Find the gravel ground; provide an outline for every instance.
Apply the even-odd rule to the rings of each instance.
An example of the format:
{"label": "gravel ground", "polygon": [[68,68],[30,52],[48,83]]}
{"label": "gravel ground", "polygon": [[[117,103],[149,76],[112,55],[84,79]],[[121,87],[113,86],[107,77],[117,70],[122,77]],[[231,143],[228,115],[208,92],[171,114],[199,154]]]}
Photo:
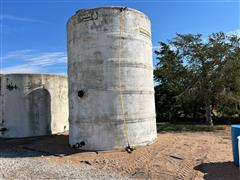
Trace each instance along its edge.
{"label": "gravel ground", "polygon": [[47,137],[13,140],[0,140],[0,179],[24,179],[32,179],[36,180],[41,179],[106,179],[147,179],[174,180],[179,179],[183,180],[191,179],[198,180],[202,179],[213,180],[240,180],[240,169],[233,165],[232,160],[232,155],[230,131],[228,126],[225,131],[211,132],[185,133],[163,133],[159,134],[156,142],[149,146],[142,147],[138,147],[130,154],[122,150],[118,150],[98,152],[85,152],[74,150],[68,146],[68,136],[65,134]]}
{"label": "gravel ground", "polygon": [[[11,157],[21,156],[21,152],[0,152],[0,179],[20,179],[18,180],[32,179],[36,180],[37,179],[78,179],[123,179],[123,176],[115,173],[114,172],[110,173],[100,171],[93,167],[89,165],[80,163],[79,164],[73,163],[67,160],[63,162],[59,163],[60,162],[55,162],[44,156],[39,153],[33,152],[28,152],[24,151],[24,156],[28,156],[30,157],[8,158],[3,157],[8,157],[13,156]],[[33,157],[35,156],[41,156],[39,157]]]}

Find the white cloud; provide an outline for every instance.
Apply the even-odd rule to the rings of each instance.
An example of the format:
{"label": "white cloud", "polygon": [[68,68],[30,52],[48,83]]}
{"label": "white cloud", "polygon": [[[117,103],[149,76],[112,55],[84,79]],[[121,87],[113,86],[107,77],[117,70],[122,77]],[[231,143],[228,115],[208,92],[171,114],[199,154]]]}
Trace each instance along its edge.
{"label": "white cloud", "polygon": [[4,56],[2,58],[3,60],[14,59],[26,59],[34,55],[32,54],[30,54],[34,51],[30,49],[24,49],[26,50],[21,50],[9,52]]}
{"label": "white cloud", "polygon": [[2,69],[3,73],[35,73],[33,72],[42,73],[53,73],[55,72],[66,73],[66,70],[67,56],[65,52],[39,52],[29,49],[24,49],[26,50],[21,50],[9,52],[2,57],[2,63],[3,67]]}
{"label": "white cloud", "polygon": [[236,30],[231,31],[226,34],[230,35],[235,35],[239,37],[240,37],[240,29],[236,29]]}
{"label": "white cloud", "polygon": [[2,69],[2,73],[4,74],[11,73],[40,73],[41,71],[42,70],[38,67],[32,66],[30,66],[26,64],[21,64],[23,65],[18,65],[7,67]]}
{"label": "white cloud", "polygon": [[157,46],[152,46],[152,50],[154,51],[155,50],[159,50],[160,49],[160,45],[155,45]]}
{"label": "white cloud", "polygon": [[0,17],[0,21],[6,20],[17,21],[25,22],[36,23],[47,23],[44,21],[38,20],[29,18],[21,17],[19,17],[11,15],[5,14],[1,14]]}
{"label": "white cloud", "polygon": [[[155,50],[159,51],[161,47],[160,45],[155,45],[157,46],[152,46],[153,53]],[[176,51],[176,47],[172,46],[174,45],[169,44],[170,49],[174,51],[175,49]]]}

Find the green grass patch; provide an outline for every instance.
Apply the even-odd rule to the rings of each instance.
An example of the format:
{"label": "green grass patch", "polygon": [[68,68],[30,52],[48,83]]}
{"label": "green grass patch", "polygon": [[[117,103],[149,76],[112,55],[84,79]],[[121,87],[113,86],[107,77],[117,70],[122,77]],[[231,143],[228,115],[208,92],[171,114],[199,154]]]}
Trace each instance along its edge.
{"label": "green grass patch", "polygon": [[199,132],[203,131],[206,132],[210,132],[218,130],[225,130],[225,127],[223,126],[213,126],[203,125],[183,124],[179,124],[163,123],[157,123],[157,131],[160,132]]}

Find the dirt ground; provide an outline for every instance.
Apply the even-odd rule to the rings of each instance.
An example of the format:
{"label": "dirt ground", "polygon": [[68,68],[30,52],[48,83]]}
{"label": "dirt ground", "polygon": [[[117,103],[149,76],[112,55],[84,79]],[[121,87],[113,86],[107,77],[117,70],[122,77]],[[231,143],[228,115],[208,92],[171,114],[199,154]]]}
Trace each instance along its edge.
{"label": "dirt ground", "polygon": [[[236,180],[240,179],[240,169],[233,165],[232,158],[231,140],[229,126],[225,131],[211,132],[181,133],[160,133],[155,143],[145,147],[139,147],[130,154],[123,150],[118,150],[99,152],[82,152],[68,148],[68,136],[63,134],[49,137],[34,138],[17,140],[0,140],[0,160],[10,158],[30,158],[37,161],[41,159],[48,163],[52,163],[57,165],[66,164],[76,165],[79,169],[82,165],[91,167],[91,172],[94,173],[98,171],[104,172],[107,174],[117,174],[120,176],[113,176],[112,179],[198,179],[213,179]],[[11,171],[4,169],[4,165],[0,163],[0,179],[10,179],[14,177]],[[36,152],[36,154],[29,155],[27,152]],[[56,179],[58,178],[49,176],[48,179]],[[98,179],[108,179],[104,176]],[[68,176],[70,180],[75,177]]]}

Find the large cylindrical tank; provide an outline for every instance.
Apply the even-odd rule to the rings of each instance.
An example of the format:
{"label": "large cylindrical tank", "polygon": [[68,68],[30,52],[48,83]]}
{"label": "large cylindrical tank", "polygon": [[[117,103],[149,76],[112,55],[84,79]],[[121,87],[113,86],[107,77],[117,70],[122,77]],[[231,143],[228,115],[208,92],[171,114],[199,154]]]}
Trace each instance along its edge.
{"label": "large cylindrical tank", "polygon": [[68,130],[68,94],[67,77],[62,75],[33,74],[6,74],[1,76],[0,100],[1,105],[0,126],[0,137],[5,138],[17,138],[37,136],[48,135],[66,131]]}
{"label": "large cylindrical tank", "polygon": [[145,145],[153,142],[156,137],[156,127],[154,97],[152,57],[151,26],[148,17],[142,13],[133,9],[122,7],[101,7],[92,9],[84,9],[77,11],[75,15],[70,18],[67,25],[68,39],[67,37],[68,49],[69,107],[69,118],[70,122],[69,131],[69,135],[70,145],[87,150],[105,150],[124,147],[128,145],[132,146]]}

